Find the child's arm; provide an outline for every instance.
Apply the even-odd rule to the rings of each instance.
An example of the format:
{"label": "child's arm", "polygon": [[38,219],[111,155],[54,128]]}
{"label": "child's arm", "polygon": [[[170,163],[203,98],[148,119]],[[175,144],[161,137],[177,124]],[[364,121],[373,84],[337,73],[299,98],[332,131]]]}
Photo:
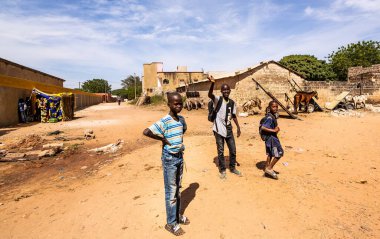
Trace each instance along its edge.
{"label": "child's arm", "polygon": [[187,125],[185,119],[182,117],[179,118],[179,119],[183,126],[183,135],[187,130]]}
{"label": "child's arm", "polygon": [[264,126],[261,126],[261,129],[264,131],[272,133],[278,133],[280,130],[278,126],[276,127],[275,128],[275,129],[268,128]]}
{"label": "child's arm", "polygon": [[171,146],[170,142],[166,139],[167,138],[161,137],[152,133],[152,131],[148,128],[146,128],[143,132],[144,135],[148,137],[153,139],[163,141],[161,142],[165,145],[166,144],[170,146]]}
{"label": "child's arm", "polygon": [[215,101],[215,94],[214,96],[213,91],[215,80],[213,77],[214,76],[209,75],[211,76],[206,77],[210,80],[208,81],[211,81],[211,85],[208,93],[208,97],[213,101]]}
{"label": "child's arm", "polygon": [[233,121],[234,121],[237,127],[237,137],[240,137],[241,133],[239,124],[236,115],[234,118],[233,116]]}

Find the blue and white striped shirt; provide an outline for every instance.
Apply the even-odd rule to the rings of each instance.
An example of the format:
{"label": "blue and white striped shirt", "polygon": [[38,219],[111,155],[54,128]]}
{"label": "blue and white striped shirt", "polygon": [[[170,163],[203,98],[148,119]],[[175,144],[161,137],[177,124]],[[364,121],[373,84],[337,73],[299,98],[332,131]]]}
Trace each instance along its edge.
{"label": "blue and white striped shirt", "polygon": [[187,126],[184,117],[178,115],[179,121],[174,120],[169,114],[168,114],[152,125],[149,128],[153,134],[160,136],[165,138],[170,142],[171,146],[167,145],[164,146],[164,150],[166,150],[171,153],[178,153],[184,151],[185,148],[183,142],[183,135],[185,130],[186,132]]}

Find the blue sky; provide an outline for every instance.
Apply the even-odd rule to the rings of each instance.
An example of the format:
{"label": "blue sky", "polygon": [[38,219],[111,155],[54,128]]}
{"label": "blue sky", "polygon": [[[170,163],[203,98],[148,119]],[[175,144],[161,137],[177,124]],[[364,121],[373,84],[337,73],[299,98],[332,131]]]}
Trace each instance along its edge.
{"label": "blue sky", "polygon": [[120,81],[131,74],[142,75],[142,64],[157,61],[164,61],[164,70],[171,71],[175,70],[177,65],[188,65],[188,70],[223,71],[232,71],[244,68],[265,60],[279,60],[284,56],[291,54],[310,54],[322,59],[341,46],[362,40],[373,40],[380,41],[380,0],[333,0],[305,1],[255,0],[250,1],[198,0],[191,1],[151,0],[58,0],[54,1],[36,0],[1,0],[0,17],[0,57],[22,64],[65,79],[65,87],[76,88],[78,83],[95,78],[107,79],[112,85],[112,89],[120,88]]}

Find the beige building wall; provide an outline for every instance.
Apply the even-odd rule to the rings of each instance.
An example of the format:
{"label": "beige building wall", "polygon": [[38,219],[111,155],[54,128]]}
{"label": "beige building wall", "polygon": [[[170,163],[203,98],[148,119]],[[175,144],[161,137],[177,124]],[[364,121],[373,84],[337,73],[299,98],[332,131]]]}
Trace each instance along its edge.
{"label": "beige building wall", "polygon": [[151,62],[153,63],[143,65],[143,69],[144,75],[142,81],[143,79],[143,90],[144,92],[153,93],[154,90],[158,87],[159,87],[158,82],[157,83],[158,79],[157,73],[160,72],[162,72],[162,67],[163,63],[161,62]]}
{"label": "beige building wall", "polygon": [[205,78],[204,72],[188,72],[186,66],[178,66],[176,71],[168,72],[163,70],[163,62],[153,62],[151,63],[143,65],[144,74],[143,79],[143,91],[148,95],[160,94],[166,92],[171,91],[175,91],[177,87],[187,85],[191,83],[197,82]]}

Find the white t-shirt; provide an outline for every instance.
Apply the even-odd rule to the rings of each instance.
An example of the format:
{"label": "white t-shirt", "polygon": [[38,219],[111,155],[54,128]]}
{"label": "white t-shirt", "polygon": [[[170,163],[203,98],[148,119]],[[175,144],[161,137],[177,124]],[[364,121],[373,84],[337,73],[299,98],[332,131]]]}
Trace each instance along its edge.
{"label": "white t-shirt", "polygon": [[[228,105],[229,101],[225,101],[223,97],[222,105],[217,113],[216,118],[213,125],[213,131],[217,133],[221,136],[224,137],[228,137],[232,136],[232,125],[231,123],[232,115],[236,115],[236,106],[235,102],[231,110],[231,108],[232,104]],[[214,106],[214,110],[217,106],[217,104],[221,96],[215,96]]]}

